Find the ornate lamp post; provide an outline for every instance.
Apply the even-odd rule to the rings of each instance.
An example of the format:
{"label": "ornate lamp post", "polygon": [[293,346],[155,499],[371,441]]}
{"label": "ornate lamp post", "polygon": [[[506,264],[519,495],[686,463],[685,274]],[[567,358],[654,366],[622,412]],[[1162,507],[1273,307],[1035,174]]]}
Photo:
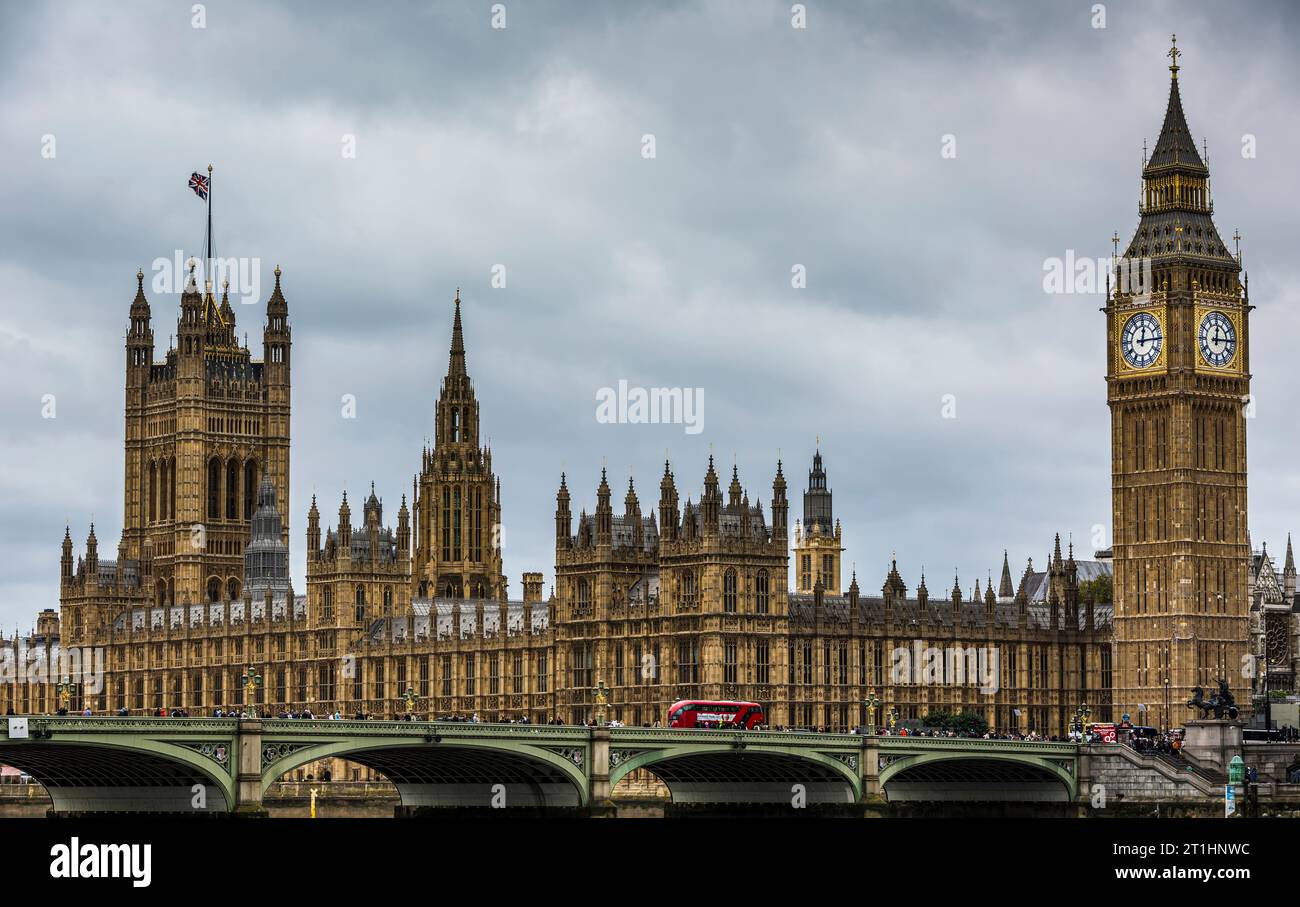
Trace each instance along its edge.
{"label": "ornate lamp post", "polygon": [[605,726],[607,718],[608,689],[602,679],[597,683],[594,701],[595,707],[595,719],[597,726]]}
{"label": "ornate lamp post", "polygon": [[77,683],[72,682],[66,677],[56,684],[56,691],[65,713],[69,710],[72,696],[76,691],[78,687]]}
{"label": "ornate lamp post", "polygon": [[890,707],[887,713],[887,721],[889,730],[892,733],[899,719],[899,713],[896,707]]}
{"label": "ornate lamp post", "polygon": [[1073,725],[1078,727],[1081,734],[1086,733],[1087,727],[1087,719],[1090,715],[1090,710],[1086,703],[1081,703],[1079,707],[1075,710],[1073,721]]}
{"label": "ornate lamp post", "polygon": [[881,703],[874,690],[870,690],[864,702],[867,711],[868,721],[868,732],[871,736],[876,734],[875,719],[876,710],[880,707]]}
{"label": "ornate lamp post", "polygon": [[418,702],[418,698],[413,688],[409,687],[403,694],[407,710],[409,716],[413,718],[413,713]]}
{"label": "ornate lamp post", "polygon": [[241,682],[244,686],[247,711],[250,717],[256,718],[255,701],[255,694],[257,689],[263,686],[263,676],[250,666],[241,677]]}

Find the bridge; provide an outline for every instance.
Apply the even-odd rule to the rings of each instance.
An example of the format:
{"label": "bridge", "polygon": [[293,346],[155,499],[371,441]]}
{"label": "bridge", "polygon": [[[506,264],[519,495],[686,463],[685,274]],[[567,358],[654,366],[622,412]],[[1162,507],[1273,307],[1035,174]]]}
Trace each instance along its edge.
{"label": "bridge", "polygon": [[[399,721],[89,717],[30,717],[27,738],[11,737],[6,722],[0,722],[0,762],[26,771],[48,791],[55,813],[133,812],[261,813],[266,790],[287,772],[322,759],[339,758],[373,768],[394,783],[405,811],[431,807],[522,807],[584,811],[594,815],[613,814],[612,791],[631,773],[644,768],[666,785],[674,804],[787,805],[967,802],[1087,804],[1091,747],[1049,742],[780,732]],[[1132,759],[1113,745],[1096,762]],[[1204,797],[1211,788],[1204,784],[1189,793]]]}

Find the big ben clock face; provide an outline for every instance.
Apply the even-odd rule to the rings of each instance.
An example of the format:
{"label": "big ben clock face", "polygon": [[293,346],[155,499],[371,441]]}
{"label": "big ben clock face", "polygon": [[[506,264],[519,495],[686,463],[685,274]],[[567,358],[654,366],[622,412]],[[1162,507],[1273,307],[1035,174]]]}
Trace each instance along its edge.
{"label": "big ben clock face", "polygon": [[1232,322],[1223,312],[1212,311],[1205,314],[1200,324],[1198,334],[1198,343],[1201,356],[1208,365],[1218,368],[1226,367],[1234,358],[1237,344],[1235,328]]}
{"label": "big ben clock face", "polygon": [[1147,368],[1158,360],[1163,346],[1163,338],[1160,323],[1151,313],[1140,312],[1129,318],[1124,327],[1121,337],[1122,354],[1129,365],[1139,369]]}

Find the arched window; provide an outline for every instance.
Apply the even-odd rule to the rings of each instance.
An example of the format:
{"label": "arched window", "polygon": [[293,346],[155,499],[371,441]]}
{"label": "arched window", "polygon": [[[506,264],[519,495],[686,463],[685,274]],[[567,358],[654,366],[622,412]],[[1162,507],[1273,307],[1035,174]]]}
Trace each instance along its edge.
{"label": "arched window", "polygon": [[150,466],[148,495],[149,499],[148,510],[148,520],[151,524],[156,521],[157,517],[158,472],[157,467],[157,463],[153,462]]}
{"label": "arched window", "polygon": [[226,519],[233,520],[238,519],[238,489],[239,467],[238,463],[232,459],[228,464],[226,472]]}
{"label": "arched window", "polygon": [[208,600],[213,603],[219,602],[222,590],[222,584],[219,578],[213,577],[208,582]]}
{"label": "arched window", "polygon": [[208,474],[208,489],[207,514],[210,521],[220,520],[220,494],[221,464],[217,458],[213,458],[209,463]]}
{"label": "arched window", "polygon": [[245,463],[244,470],[244,516],[245,520],[251,520],[255,511],[258,479],[256,461],[250,460]]}
{"label": "arched window", "polygon": [[696,602],[696,578],[694,572],[688,569],[682,574],[682,607],[688,609],[694,609]]}
{"label": "arched window", "polygon": [[723,590],[723,604],[724,612],[729,613],[735,613],[737,609],[737,575],[735,569],[728,569],[724,575]]}
{"label": "arched window", "polygon": [[176,474],[176,464],[175,457],[171,457],[167,471],[169,491],[167,492],[168,500],[166,507],[166,518],[174,521],[176,513],[176,489],[177,485]]}
{"label": "arched window", "polygon": [[366,600],[364,587],[357,586],[355,592],[355,621],[360,622],[365,621],[365,610]]}
{"label": "arched window", "polygon": [[333,620],[333,613],[332,588],[327,587],[322,590],[322,619],[327,622]]}
{"label": "arched window", "polygon": [[591,594],[590,585],[586,578],[579,578],[576,591],[576,608],[579,613],[589,613],[591,606]]}
{"label": "arched window", "polygon": [[229,600],[234,601],[239,598],[240,590],[240,584],[238,580],[234,578],[230,578],[227,584],[227,588]]}
{"label": "arched window", "polygon": [[453,406],[450,410],[450,439],[453,443],[460,441],[460,410]]}
{"label": "arched window", "polygon": [[385,587],[383,591],[383,615],[386,617],[392,615],[392,587]]}
{"label": "arched window", "polygon": [[770,594],[769,577],[766,570],[760,570],[757,575],[755,582],[756,600],[756,613],[761,614],[765,614],[769,613],[770,603]]}

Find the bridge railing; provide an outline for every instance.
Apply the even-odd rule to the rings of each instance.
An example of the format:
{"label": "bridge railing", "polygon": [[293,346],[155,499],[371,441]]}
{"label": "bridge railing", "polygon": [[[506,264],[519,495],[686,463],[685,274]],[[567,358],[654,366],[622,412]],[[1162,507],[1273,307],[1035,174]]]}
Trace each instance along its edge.
{"label": "bridge railing", "polygon": [[506,723],[435,721],[368,720],[346,719],[340,720],[318,719],[277,719],[262,720],[262,734],[327,733],[370,735],[401,735],[431,733],[448,736],[487,737],[540,737],[579,740],[587,740],[590,730],[582,726]]}
{"label": "bridge railing", "polygon": [[[216,718],[166,718],[147,716],[100,716],[96,717],[35,715],[27,717],[29,735],[38,730],[54,732],[93,732],[138,733],[145,729],[200,731],[227,734],[234,733],[238,723],[236,719]],[[8,721],[0,721],[0,736],[9,737]]]}

